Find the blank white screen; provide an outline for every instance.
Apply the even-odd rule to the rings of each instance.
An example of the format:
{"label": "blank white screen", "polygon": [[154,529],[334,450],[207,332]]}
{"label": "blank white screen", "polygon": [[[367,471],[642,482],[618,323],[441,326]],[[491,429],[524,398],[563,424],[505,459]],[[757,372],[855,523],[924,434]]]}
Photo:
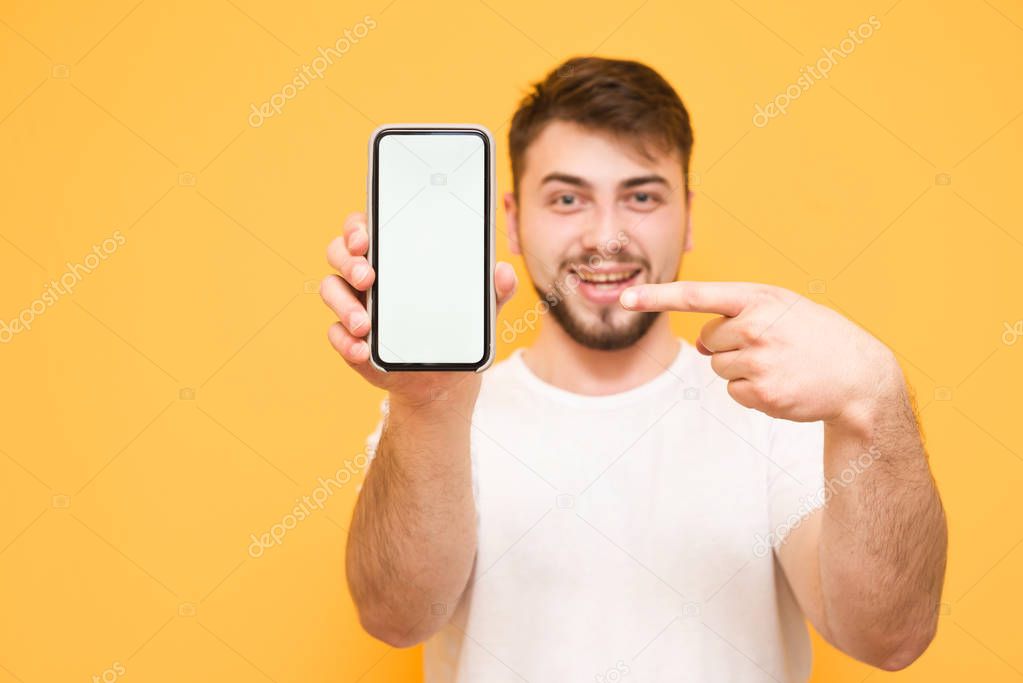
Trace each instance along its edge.
{"label": "blank white screen", "polygon": [[487,261],[485,249],[485,200],[486,164],[482,137],[471,133],[445,134],[386,134],[379,140],[377,162],[378,189],[377,218],[377,342],[380,359],[394,363],[474,363],[480,361],[485,351],[484,292]]}

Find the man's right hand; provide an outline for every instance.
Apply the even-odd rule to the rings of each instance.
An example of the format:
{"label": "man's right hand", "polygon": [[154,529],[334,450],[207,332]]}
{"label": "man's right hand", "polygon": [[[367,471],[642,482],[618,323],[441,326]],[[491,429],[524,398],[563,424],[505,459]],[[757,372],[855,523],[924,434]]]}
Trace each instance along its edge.
{"label": "man's right hand", "polygon": [[[481,374],[469,372],[430,372],[412,371],[383,373],[369,361],[370,352],[366,337],[370,330],[370,318],[366,308],[366,292],[373,284],[375,274],[366,257],[369,241],[365,213],[357,212],[349,215],[344,224],[343,235],[334,239],[327,248],[327,261],[339,273],[328,275],[321,283],[320,294],[326,304],[340,319],[328,329],[328,339],[348,365],[373,385],[389,392],[391,402],[419,406],[441,394],[449,397],[453,394],[474,401],[480,386]],[[517,279],[511,264],[499,262],[495,266],[494,282],[498,312],[513,295],[517,285]]]}

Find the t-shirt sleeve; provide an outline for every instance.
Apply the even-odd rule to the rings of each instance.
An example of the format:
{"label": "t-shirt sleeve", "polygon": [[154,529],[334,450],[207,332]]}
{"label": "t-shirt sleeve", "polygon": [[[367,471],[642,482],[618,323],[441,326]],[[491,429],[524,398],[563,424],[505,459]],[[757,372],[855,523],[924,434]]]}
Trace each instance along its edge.
{"label": "t-shirt sleeve", "polygon": [[796,422],[772,417],[769,439],[768,503],[771,529],[769,537],[773,548],[777,548],[781,541],[807,517],[825,504],[823,463],[824,427],[823,421],[809,422]]}
{"label": "t-shirt sleeve", "polygon": [[381,402],[380,407],[380,415],[375,427],[365,440],[366,470],[371,464],[376,452],[383,429],[389,415],[389,405],[388,398],[384,397]]}

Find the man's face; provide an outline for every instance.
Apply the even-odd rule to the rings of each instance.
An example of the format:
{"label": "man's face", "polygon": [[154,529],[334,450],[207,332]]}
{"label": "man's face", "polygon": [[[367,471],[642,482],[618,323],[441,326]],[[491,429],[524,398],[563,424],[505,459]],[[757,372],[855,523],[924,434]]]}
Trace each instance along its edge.
{"label": "man's face", "polygon": [[554,121],[548,124],[526,150],[517,203],[511,192],[505,198],[512,252],[522,255],[537,293],[550,304],[551,315],[578,344],[597,349],[625,349],[642,337],[660,314],[624,310],[619,303],[619,294],[630,285],[675,281],[684,251],[689,249],[689,210],[680,159],[676,153],[667,153],[650,146],[651,159],[647,159],[629,143],[570,122]]}

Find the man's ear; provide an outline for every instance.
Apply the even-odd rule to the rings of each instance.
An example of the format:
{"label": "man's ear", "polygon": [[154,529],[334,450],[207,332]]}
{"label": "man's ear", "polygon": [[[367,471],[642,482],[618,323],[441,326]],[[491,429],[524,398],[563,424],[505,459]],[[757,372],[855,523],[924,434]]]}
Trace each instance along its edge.
{"label": "man's ear", "polygon": [[504,196],[504,206],[506,214],[506,225],[510,252],[515,255],[521,255],[521,250],[519,244],[518,217],[518,207],[514,192],[506,192]]}
{"label": "man's ear", "polygon": [[687,190],[687,195],[685,211],[685,235],[683,249],[684,253],[692,250],[694,245],[693,236],[692,215],[691,210],[694,193],[690,190]]}

